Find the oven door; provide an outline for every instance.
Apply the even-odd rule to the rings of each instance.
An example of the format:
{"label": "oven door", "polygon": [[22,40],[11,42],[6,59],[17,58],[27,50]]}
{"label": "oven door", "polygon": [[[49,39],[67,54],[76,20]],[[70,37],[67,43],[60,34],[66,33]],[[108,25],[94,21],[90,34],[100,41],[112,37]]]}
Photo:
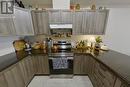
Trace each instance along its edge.
{"label": "oven door", "polygon": [[[51,57],[49,58],[49,62],[50,74],[73,74],[73,57]],[[55,58],[57,60],[56,58],[58,58],[60,60],[64,60],[64,59],[68,62],[66,62],[67,64],[67,68],[60,68],[56,69],[54,65],[55,65],[54,62]],[[56,66],[61,66],[59,65],[58,65]],[[68,60],[66,60],[66,59],[67,59]],[[58,63],[57,62],[57,64],[58,64]]]}

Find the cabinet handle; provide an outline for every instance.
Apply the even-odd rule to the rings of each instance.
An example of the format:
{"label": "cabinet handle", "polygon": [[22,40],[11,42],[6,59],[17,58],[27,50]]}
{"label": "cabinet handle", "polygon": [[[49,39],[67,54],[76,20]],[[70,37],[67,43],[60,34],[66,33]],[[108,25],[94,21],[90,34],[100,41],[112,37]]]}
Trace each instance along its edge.
{"label": "cabinet handle", "polygon": [[103,71],[107,71],[106,67],[104,67],[104,66],[100,64],[99,66]]}

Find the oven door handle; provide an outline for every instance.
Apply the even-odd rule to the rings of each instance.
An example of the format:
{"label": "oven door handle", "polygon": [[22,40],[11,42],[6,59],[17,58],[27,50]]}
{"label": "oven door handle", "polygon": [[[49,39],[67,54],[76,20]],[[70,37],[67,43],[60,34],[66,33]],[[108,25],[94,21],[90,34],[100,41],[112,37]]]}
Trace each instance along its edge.
{"label": "oven door handle", "polygon": [[[63,58],[60,59],[63,59],[73,60],[73,57],[67,57]],[[52,59],[50,60],[55,59],[57,58],[55,57],[56,58],[51,57],[48,59]],[[56,57],[59,58],[61,57]]]}

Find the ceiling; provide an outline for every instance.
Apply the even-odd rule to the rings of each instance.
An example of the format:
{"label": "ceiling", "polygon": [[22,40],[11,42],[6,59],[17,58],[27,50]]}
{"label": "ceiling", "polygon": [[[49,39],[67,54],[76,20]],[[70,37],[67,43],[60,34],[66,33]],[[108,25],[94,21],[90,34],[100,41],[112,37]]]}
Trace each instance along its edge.
{"label": "ceiling", "polygon": [[[94,3],[98,6],[114,7],[130,7],[130,0],[70,0],[72,5],[73,4],[79,3],[82,8],[88,7],[89,6],[93,3]],[[34,7],[40,7],[51,8],[52,6],[52,0],[22,0],[23,2],[26,6],[31,5]]]}

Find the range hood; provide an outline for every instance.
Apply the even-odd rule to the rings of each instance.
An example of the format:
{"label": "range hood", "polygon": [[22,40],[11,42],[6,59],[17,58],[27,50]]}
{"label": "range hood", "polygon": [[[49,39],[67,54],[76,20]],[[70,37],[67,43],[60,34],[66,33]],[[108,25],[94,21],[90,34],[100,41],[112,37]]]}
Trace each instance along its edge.
{"label": "range hood", "polygon": [[72,29],[72,24],[50,24],[50,29]]}
{"label": "range hood", "polygon": [[66,37],[70,37],[72,34],[72,24],[50,24],[50,31],[51,35],[53,35],[55,37],[63,37],[61,36]]}
{"label": "range hood", "polygon": [[52,0],[53,5],[53,9],[70,9],[70,0]]}

